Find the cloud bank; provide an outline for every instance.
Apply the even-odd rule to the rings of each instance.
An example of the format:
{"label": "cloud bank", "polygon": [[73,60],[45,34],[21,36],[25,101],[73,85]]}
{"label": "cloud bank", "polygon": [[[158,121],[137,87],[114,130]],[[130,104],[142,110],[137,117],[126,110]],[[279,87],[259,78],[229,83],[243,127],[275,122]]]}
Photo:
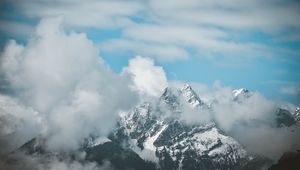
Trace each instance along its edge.
{"label": "cloud bank", "polygon": [[[60,150],[68,150],[77,149],[80,145],[83,139],[92,134],[97,135],[107,135],[114,126],[118,111],[125,109],[129,109],[137,100],[137,94],[128,87],[130,80],[112,72],[99,56],[99,51],[91,41],[87,39],[85,34],[72,31],[68,33],[64,32],[62,22],[62,18],[53,18],[43,19],[37,27],[35,36],[25,45],[19,44],[12,40],[5,46],[4,51],[1,55],[1,72],[5,82],[10,86],[5,90],[16,92],[11,96],[15,98],[26,107],[35,111],[41,119],[42,128],[38,128],[41,134],[47,138],[47,145],[49,149]],[[3,121],[9,121],[9,117],[12,113],[2,116]],[[22,119],[22,114],[15,113],[16,119]],[[34,119],[36,116],[28,115],[25,120]],[[22,128],[17,128],[22,130],[22,134],[26,134]]]}

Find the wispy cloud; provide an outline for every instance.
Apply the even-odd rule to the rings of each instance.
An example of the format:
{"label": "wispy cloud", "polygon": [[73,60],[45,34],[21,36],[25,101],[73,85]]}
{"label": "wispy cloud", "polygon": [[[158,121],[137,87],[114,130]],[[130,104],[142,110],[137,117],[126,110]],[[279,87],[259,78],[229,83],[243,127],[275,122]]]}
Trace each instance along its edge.
{"label": "wispy cloud", "polygon": [[32,36],[34,32],[35,27],[34,26],[27,23],[23,23],[15,21],[1,20],[0,21],[0,32],[5,33],[14,37],[25,38],[29,36]]}
{"label": "wispy cloud", "polygon": [[281,93],[288,95],[290,95],[298,97],[299,101],[300,99],[300,86],[284,86],[286,87],[282,87],[280,90]]}
{"label": "wispy cloud", "polygon": [[103,0],[99,1],[95,0],[81,1],[77,0],[73,1],[69,0],[47,1],[40,2],[35,0],[23,1],[16,0],[13,3],[20,12],[22,14],[30,18],[39,18],[55,16],[61,15],[65,17],[66,26],[79,27],[112,28],[125,26],[130,23],[129,16],[135,15],[139,11],[142,9],[141,4],[135,1],[129,1],[113,0],[115,1]]}
{"label": "wispy cloud", "polygon": [[[55,16],[59,15],[64,16],[66,24],[70,27],[80,29],[94,28],[101,29],[119,29],[121,32],[120,37],[101,42],[101,44],[105,44],[101,50],[112,53],[116,51],[111,49],[119,48],[118,52],[128,52],[131,54],[138,54],[157,58],[163,61],[168,61],[188,58],[196,52],[196,55],[202,57],[209,57],[218,55],[234,57],[241,57],[245,56],[250,57],[256,56],[261,57],[280,57],[279,53],[289,55],[300,55],[295,50],[284,47],[275,48],[271,45],[258,40],[248,39],[245,41],[241,40],[244,35],[258,32],[268,35],[273,42],[284,42],[297,41],[299,41],[300,25],[298,21],[300,3],[296,1],[268,0],[263,2],[259,0],[241,2],[236,0],[224,1],[211,1],[203,0],[199,1],[193,0],[185,1],[175,0],[171,3],[167,1],[156,0],[142,1],[131,0],[125,1],[115,0],[111,1],[105,0],[98,1],[94,0],[84,1],[37,1],[33,0],[23,1],[15,0],[7,3],[17,10],[13,17],[31,19],[38,19],[49,16]],[[191,54],[190,49],[195,52]],[[291,32],[286,35],[285,32]]]}

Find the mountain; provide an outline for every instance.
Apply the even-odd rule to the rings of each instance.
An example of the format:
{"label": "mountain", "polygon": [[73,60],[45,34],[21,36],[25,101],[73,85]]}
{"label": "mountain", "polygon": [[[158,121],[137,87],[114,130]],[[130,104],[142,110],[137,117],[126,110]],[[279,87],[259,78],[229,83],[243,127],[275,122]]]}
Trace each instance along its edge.
{"label": "mountain", "polygon": [[[186,170],[201,169],[212,170],[216,169],[223,170],[250,170],[267,169],[273,162],[268,158],[250,153],[235,139],[221,129],[214,120],[206,121],[202,123],[188,123],[181,117],[187,110],[196,114],[206,114],[213,110],[214,105],[205,103],[197,94],[190,85],[186,84],[182,88],[168,87],[164,90],[161,96],[155,100],[150,102],[145,101],[139,104],[130,111],[120,113],[117,125],[114,131],[107,137],[96,137],[92,136],[84,140],[80,150],[86,153],[85,159],[89,162],[95,162],[100,165],[105,164],[106,160],[110,162],[112,168],[116,170],[120,169],[152,170],[156,169],[165,170],[173,170],[177,169]],[[20,152],[30,155],[37,156],[44,159],[53,158],[77,160],[76,159],[75,153],[58,153],[46,150],[45,143],[46,139],[40,136],[38,136],[25,144],[11,155]],[[299,107],[294,113],[278,107],[275,114],[277,127],[291,126],[297,122],[299,117]],[[233,102],[241,103],[253,94],[248,90],[243,88],[232,91],[232,98]],[[15,164],[19,160],[8,158],[7,163]]]}
{"label": "mountain", "polygon": [[[159,100],[154,104],[146,102],[139,105],[130,113],[121,115],[119,122],[120,127],[118,131],[119,136],[125,137],[128,141],[128,145],[136,151],[142,158],[147,159],[152,156],[152,160],[156,160],[162,169],[242,169],[246,169],[254,162],[265,159],[250,154],[233,138],[226,134],[212,121],[208,123],[191,125],[186,123],[180,119],[180,114],[182,114],[184,105],[189,105],[193,110],[198,110],[199,114],[211,108],[201,100],[189,85],[185,85],[180,89],[166,88]],[[240,95],[247,96],[248,91],[244,89],[237,91],[233,91],[235,99],[240,98]],[[259,166],[264,166],[264,164],[259,164]],[[266,159],[265,163],[269,163]]]}

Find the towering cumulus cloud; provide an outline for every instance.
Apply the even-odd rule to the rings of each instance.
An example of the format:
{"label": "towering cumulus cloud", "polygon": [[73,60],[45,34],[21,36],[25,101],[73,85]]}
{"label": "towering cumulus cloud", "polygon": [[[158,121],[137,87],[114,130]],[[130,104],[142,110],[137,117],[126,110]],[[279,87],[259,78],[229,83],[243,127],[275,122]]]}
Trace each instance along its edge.
{"label": "towering cumulus cloud", "polygon": [[[43,19],[37,27],[35,36],[25,45],[18,44],[14,41],[10,41],[6,46],[1,56],[1,73],[2,81],[8,85],[5,89],[10,99],[18,101],[13,103],[22,104],[22,107],[34,110],[35,114],[27,115],[31,118],[26,118],[19,117],[26,114],[18,114],[12,115],[12,111],[0,115],[2,122],[7,122],[12,117],[23,122],[29,122],[39,118],[40,127],[38,133],[43,135],[48,138],[47,143],[48,149],[61,150],[77,149],[84,138],[92,134],[99,135],[106,135],[115,124],[115,119],[119,110],[128,109],[135,103],[137,96],[128,86],[130,80],[112,72],[99,56],[99,51],[94,45],[92,41],[88,40],[85,34],[72,31],[66,33],[62,26],[63,18],[53,18]],[[7,133],[1,132],[1,138],[14,137],[18,130],[23,129],[20,124],[16,123],[15,132]]]}
{"label": "towering cumulus cloud", "polygon": [[134,88],[136,88],[140,93],[152,96],[160,96],[163,90],[163,89],[167,87],[167,79],[164,71],[162,67],[156,66],[155,67],[154,62],[152,59],[139,56],[135,57],[129,61],[129,66],[123,70],[124,75],[125,74],[129,74],[132,78],[134,82]]}

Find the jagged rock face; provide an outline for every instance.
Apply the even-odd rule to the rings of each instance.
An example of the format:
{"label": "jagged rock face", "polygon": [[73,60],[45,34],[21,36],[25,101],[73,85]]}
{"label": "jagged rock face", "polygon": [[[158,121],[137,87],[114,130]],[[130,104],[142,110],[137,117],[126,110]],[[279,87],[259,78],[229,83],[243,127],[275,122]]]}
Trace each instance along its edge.
{"label": "jagged rock face", "polygon": [[300,122],[300,107],[297,107],[293,115],[293,116],[297,122]]}
{"label": "jagged rock face", "polygon": [[296,121],[292,114],[287,110],[279,108],[278,110],[277,108],[276,115],[276,122],[278,127],[286,126],[288,127],[296,123]]}
{"label": "jagged rock face", "polygon": [[[238,142],[231,137],[225,134],[212,122],[200,125],[189,125],[181,121],[177,117],[181,112],[182,102],[186,102],[195,109],[205,109],[209,108],[197,95],[189,85],[185,85],[182,89],[176,89],[166,88],[159,100],[157,104],[153,106],[149,103],[143,103],[136,107],[134,111],[120,118],[120,128],[126,137],[127,134],[129,140],[133,141],[130,145],[136,145],[141,149],[155,154],[159,161],[158,162],[162,169],[242,169],[248,165],[253,158]],[[168,112],[174,112],[174,114],[169,117],[164,115],[165,108],[168,108]],[[160,108],[163,105],[168,107]]]}
{"label": "jagged rock face", "polygon": [[160,96],[160,100],[165,102],[165,103],[170,105],[171,106],[173,107],[170,107],[174,109],[178,107],[179,107],[180,102],[178,98],[179,91],[177,89],[173,89],[168,87],[166,88],[165,89],[161,97]]}
{"label": "jagged rock face", "polygon": [[200,99],[196,93],[191,87],[190,85],[186,84],[182,87],[184,88],[181,88],[180,92],[187,102],[193,106],[194,107],[207,107],[207,105]]}

